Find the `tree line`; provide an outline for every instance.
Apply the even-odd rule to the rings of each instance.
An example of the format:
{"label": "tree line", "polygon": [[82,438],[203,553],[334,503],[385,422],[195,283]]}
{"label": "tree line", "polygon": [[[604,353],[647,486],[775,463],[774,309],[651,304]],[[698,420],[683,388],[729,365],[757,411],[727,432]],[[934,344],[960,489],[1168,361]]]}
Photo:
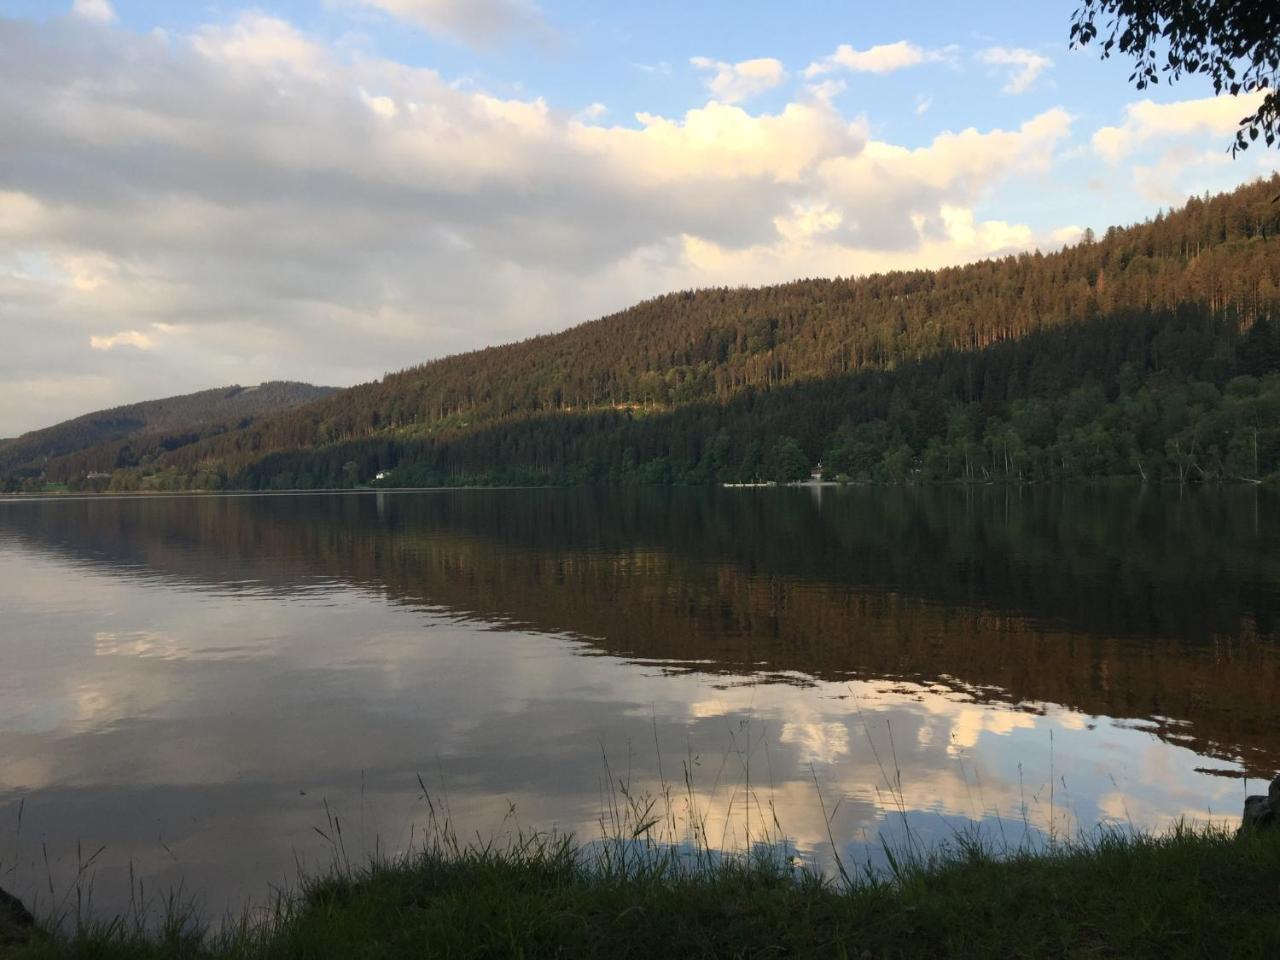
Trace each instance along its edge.
{"label": "tree line", "polygon": [[1107,318],[1003,343],[977,353],[952,352],[895,369],[820,380],[769,390],[748,390],[727,403],[702,403],[652,415],[622,410],[523,419],[445,437],[372,439],[266,455],[233,474],[216,465],[188,473],[172,468],[149,474],[133,469],[117,470],[107,484],[113,489],[301,489],[374,485],[402,486],[584,484],[697,484],[802,479],[819,468],[827,479],[893,482],[952,481],[1057,481],[1125,476],[1152,481],[1262,480],[1280,471],[1280,323],[1258,320],[1242,335],[1232,316],[1216,316],[1201,305],[1185,304],[1176,311]]}

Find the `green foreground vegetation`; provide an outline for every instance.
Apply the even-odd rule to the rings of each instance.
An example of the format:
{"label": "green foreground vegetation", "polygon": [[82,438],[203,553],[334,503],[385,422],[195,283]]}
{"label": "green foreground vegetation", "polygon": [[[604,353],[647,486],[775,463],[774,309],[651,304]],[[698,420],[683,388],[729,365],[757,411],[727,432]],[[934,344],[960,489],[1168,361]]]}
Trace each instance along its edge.
{"label": "green foreground vegetation", "polygon": [[890,857],[891,869],[883,875],[827,880],[775,856],[720,860],[680,855],[676,848],[631,841],[579,846],[570,839],[541,835],[498,847],[435,842],[413,855],[360,868],[343,867],[305,884],[297,898],[281,898],[263,918],[212,930],[171,904],[165,922],[153,926],[138,916],[37,934],[29,944],[11,947],[5,960],[53,958],[133,958],[662,957],[1274,957],[1280,954],[1280,831],[1237,836],[1224,830],[1183,828],[1159,837],[1104,832],[1046,849],[1001,855],[962,836],[929,857]]}

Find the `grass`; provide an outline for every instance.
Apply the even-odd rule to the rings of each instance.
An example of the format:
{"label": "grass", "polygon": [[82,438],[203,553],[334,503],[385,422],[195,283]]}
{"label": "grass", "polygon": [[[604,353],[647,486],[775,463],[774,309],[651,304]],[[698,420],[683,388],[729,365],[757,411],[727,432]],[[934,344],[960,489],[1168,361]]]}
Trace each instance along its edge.
{"label": "grass", "polygon": [[[658,794],[638,793],[603,760],[600,839],[585,842],[565,834],[510,832],[501,840],[460,841],[448,814],[419,779],[429,816],[425,831],[408,852],[353,863],[346,850],[341,819],[326,806],[327,824],[316,830],[332,848],[332,866],[255,912],[211,925],[177,895],[153,904],[138,892],[127,914],[106,920],[81,907],[84,869],[62,903],[74,905],[47,920],[27,943],[0,949],[0,960],[216,960],[454,958],[680,958],[760,957],[871,958],[1280,958],[1280,830],[1236,832],[1223,826],[1181,824],[1158,836],[1129,829],[1099,829],[1066,839],[1027,828],[1017,845],[976,832],[957,832],[941,846],[928,848],[910,832],[896,757],[883,770],[885,789],[908,829],[900,846],[883,846],[884,869],[850,867],[836,857],[833,870],[821,874],[793,856],[770,800],[757,797],[751,781],[749,743],[735,748],[745,776],[727,800],[756,825],[736,852],[726,852],[710,807],[699,803],[690,761],[684,762],[684,796],[663,779]],[[839,850],[827,806],[817,790],[833,850]]]}
{"label": "grass", "polygon": [[587,844],[550,834],[516,837],[507,843],[461,843],[444,827],[411,853],[354,866],[339,861],[328,875],[305,880],[295,896],[282,896],[261,915],[211,928],[174,900],[163,904],[154,923],[141,911],[114,920],[78,923],[9,950],[4,960],[214,958],[586,957],[597,958],[714,957],[1268,957],[1280,957],[1280,831],[1236,837],[1228,830],[1182,827],[1157,837],[1104,831],[1039,850],[999,854],[961,835],[928,857],[890,857],[891,871],[844,881],[814,874],[768,848],[756,854],[719,858],[634,836]]}

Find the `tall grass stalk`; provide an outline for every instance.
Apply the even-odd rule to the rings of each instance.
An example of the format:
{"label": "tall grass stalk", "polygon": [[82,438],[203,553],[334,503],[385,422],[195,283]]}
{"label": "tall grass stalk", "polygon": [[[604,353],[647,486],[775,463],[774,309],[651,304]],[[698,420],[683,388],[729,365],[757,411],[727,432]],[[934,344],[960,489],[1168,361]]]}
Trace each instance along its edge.
{"label": "tall grass stalk", "polygon": [[[129,908],[106,919],[93,916],[93,869],[103,851],[78,856],[74,885],[58,897],[51,867],[43,933],[4,959],[173,957],[194,960],[303,957],[405,957],[902,956],[1242,956],[1280,956],[1280,922],[1273,905],[1280,874],[1280,836],[1237,836],[1220,827],[1179,823],[1161,836],[1114,828],[1058,832],[1053,770],[1049,782],[1049,843],[1035,843],[1025,792],[1020,786],[1024,840],[1012,846],[1002,832],[998,843],[974,823],[929,848],[914,829],[891,726],[886,725],[887,755],[863,724],[882,779],[875,792],[903,823],[902,837],[879,839],[886,870],[851,863],[836,818],[845,797],[828,802],[816,766],[809,767],[834,864],[829,873],[802,859],[781,828],[766,751],[767,800],[752,756],[767,739],[746,720],[704,790],[697,786],[701,759],[689,745],[681,764],[681,783],[668,782],[660,759],[656,785],[637,781],[631,758],[617,771],[602,746],[598,835],[525,829],[512,803],[496,833],[459,836],[447,794],[416,778],[425,822],[412,825],[408,847],[393,851],[378,841],[368,856],[349,851],[343,815],[324,801],[324,823],[313,828],[328,849],[328,867],[299,876],[256,908],[209,923],[182,890],[152,898],[130,871]],[[729,835],[735,811],[741,811],[743,833]],[[731,785],[725,772],[735,760],[741,777]]]}

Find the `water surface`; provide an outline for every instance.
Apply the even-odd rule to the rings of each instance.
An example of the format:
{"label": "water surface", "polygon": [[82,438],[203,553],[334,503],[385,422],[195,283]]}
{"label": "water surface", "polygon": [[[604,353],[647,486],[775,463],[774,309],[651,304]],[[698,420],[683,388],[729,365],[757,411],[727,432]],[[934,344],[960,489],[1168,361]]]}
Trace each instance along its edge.
{"label": "water surface", "polygon": [[349,854],[408,847],[427,817],[423,783],[464,832],[556,827],[594,838],[620,779],[636,794],[671,786],[677,833],[695,808],[713,843],[736,848],[782,829],[806,859],[873,860],[878,837],[930,845],[972,825],[1010,844],[1115,823],[1155,829],[1179,818],[1236,818],[1246,791],[1280,767],[1280,502],[1269,490],[1122,487],[1083,488],[458,491],[0,502],[0,884],[47,906],[74,895],[75,877],[93,878],[96,909],[115,910],[128,898],[130,870],[151,892],[181,886],[215,912],[263,897],[303,865],[327,863],[335,814]]}

